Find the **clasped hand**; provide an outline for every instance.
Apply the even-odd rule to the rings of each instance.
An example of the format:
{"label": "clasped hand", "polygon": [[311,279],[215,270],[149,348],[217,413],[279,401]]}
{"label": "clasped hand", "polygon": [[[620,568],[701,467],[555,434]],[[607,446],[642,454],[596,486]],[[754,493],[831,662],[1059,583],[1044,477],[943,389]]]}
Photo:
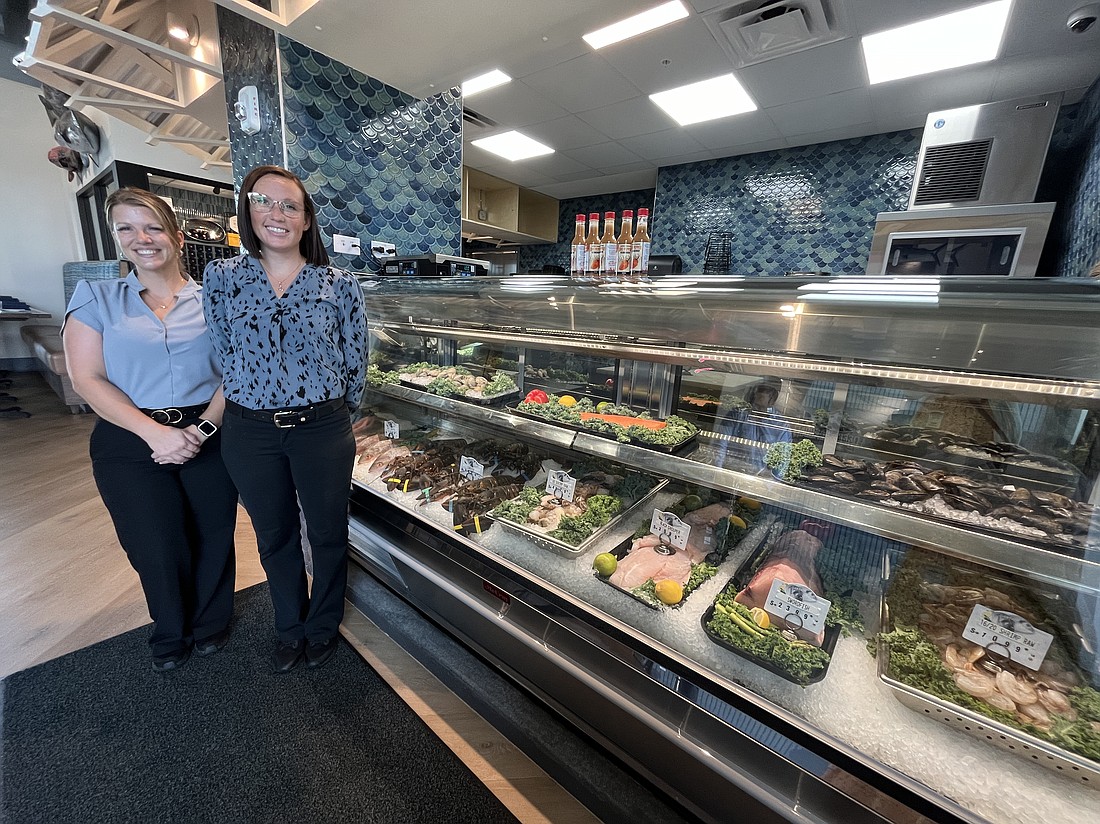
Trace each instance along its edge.
{"label": "clasped hand", "polygon": [[198,431],[194,425],[182,429],[166,426],[162,426],[156,434],[146,441],[152,449],[151,457],[157,464],[183,464],[197,455],[205,439]]}

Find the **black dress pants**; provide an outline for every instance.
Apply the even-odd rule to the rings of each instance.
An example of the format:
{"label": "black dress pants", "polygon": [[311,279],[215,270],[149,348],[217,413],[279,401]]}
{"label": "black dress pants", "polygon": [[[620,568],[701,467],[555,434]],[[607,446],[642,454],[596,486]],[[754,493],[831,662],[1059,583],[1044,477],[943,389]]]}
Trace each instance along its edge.
{"label": "black dress pants", "polygon": [[[277,635],[280,641],[325,641],[336,636],[343,616],[347,575],[348,503],[355,448],[349,413],[342,408],[317,420],[282,429],[271,422],[243,418],[230,408],[225,413],[222,429],[224,461],[237,486],[256,533],[260,561],[266,573],[273,604]],[[308,590],[303,551],[299,510],[304,516],[313,564],[312,590]]]}
{"label": "black dress pants", "polygon": [[206,640],[227,628],[232,617],[235,574],[234,535],[238,494],[221,458],[219,434],[207,440],[196,457],[183,464],[158,465],[151,457],[151,449],[138,435],[100,419],[91,434],[90,447],[94,479],[114,524],[118,540],[138,574],[154,626],[149,641],[153,656],[171,655],[190,647],[194,640]]}

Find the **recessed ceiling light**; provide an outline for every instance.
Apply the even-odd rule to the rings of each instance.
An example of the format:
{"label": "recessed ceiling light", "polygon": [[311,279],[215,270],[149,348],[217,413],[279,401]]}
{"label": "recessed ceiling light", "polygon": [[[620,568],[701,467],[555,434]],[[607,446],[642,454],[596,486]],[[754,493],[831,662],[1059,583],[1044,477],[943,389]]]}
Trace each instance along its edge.
{"label": "recessed ceiling light", "polygon": [[1010,0],[998,0],[963,10],[943,15],[863,37],[862,46],[870,84],[874,84],[992,60],[997,58],[1009,14]]}
{"label": "recessed ceiling light", "polygon": [[517,131],[510,131],[501,134],[472,141],[473,145],[512,161],[522,160],[532,157],[553,153],[553,149]]}
{"label": "recessed ceiling light", "polygon": [[497,68],[491,71],[466,81],[462,85],[462,92],[464,96],[469,96],[484,90],[498,86],[511,81],[512,78]]}
{"label": "recessed ceiling light", "polygon": [[596,49],[627,39],[663,26],[688,16],[688,11],[680,0],[673,0],[585,35],[583,39]]}
{"label": "recessed ceiling light", "polygon": [[650,95],[650,99],[664,110],[682,126],[756,110],[757,106],[732,73]]}

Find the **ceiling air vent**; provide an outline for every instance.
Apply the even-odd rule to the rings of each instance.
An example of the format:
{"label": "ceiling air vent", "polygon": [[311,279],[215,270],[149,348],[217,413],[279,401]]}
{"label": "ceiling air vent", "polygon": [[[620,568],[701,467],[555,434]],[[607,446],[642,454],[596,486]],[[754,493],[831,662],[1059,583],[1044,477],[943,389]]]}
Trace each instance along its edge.
{"label": "ceiling air vent", "polygon": [[473,110],[464,107],[462,111],[462,116],[464,123],[468,124],[481,129],[489,129],[496,128],[499,124]]}
{"label": "ceiling air vent", "polygon": [[719,42],[739,67],[794,53],[841,39],[847,35],[837,27],[837,21],[827,5],[828,0],[784,0],[780,2],[742,1],[708,14],[704,18]]}
{"label": "ceiling air vent", "polygon": [[958,203],[974,202],[979,200],[993,143],[993,138],[971,142],[927,147],[920,176],[916,183],[912,206],[919,206],[949,202]]}

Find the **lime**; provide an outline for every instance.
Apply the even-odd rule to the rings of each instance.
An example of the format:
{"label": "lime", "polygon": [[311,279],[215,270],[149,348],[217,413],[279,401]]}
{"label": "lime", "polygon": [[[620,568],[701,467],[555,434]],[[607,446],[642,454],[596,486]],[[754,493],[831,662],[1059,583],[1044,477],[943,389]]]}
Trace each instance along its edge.
{"label": "lime", "polygon": [[558,403],[563,406],[570,407],[576,405],[577,401],[575,398],[569,395],[564,395],[559,398]]}
{"label": "lime", "polygon": [[596,412],[602,412],[613,404],[607,401],[604,401],[597,404],[595,408]]}
{"label": "lime", "polygon": [[611,553],[600,553],[594,558],[593,567],[601,577],[608,577],[614,573],[617,567],[617,559],[615,555]]}
{"label": "lime", "polygon": [[684,497],[681,501],[682,506],[686,512],[690,512],[700,508],[703,502],[700,496],[693,494],[691,494]]}
{"label": "lime", "polygon": [[666,579],[655,582],[655,595],[661,602],[667,605],[673,605],[679,603],[683,598],[683,587],[678,581],[671,579]]}
{"label": "lime", "polygon": [[770,625],[770,617],[766,611],[759,607],[753,607],[750,611],[752,618],[756,625],[763,629],[767,629]]}

